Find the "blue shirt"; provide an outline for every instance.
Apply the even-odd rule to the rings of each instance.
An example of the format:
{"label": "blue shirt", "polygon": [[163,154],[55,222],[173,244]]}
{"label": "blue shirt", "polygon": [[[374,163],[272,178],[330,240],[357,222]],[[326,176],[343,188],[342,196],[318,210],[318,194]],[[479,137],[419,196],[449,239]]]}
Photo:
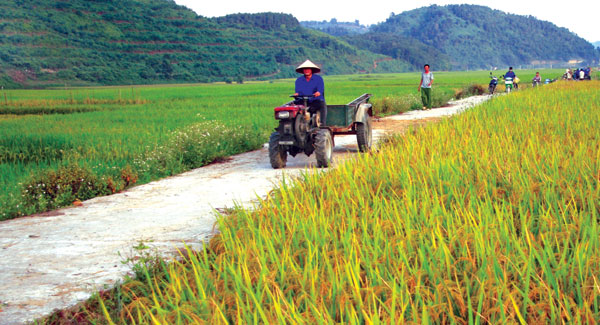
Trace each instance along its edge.
{"label": "blue shirt", "polygon": [[515,73],[513,71],[509,70],[505,75],[505,78],[508,78],[509,77],[514,79],[515,77]]}
{"label": "blue shirt", "polygon": [[319,97],[309,99],[309,102],[318,101],[325,101],[324,94],[324,82],[321,76],[313,74],[310,80],[311,81],[307,81],[305,76],[298,77],[295,83],[295,92],[299,94],[299,96],[308,96],[313,95],[317,91],[321,92]]}

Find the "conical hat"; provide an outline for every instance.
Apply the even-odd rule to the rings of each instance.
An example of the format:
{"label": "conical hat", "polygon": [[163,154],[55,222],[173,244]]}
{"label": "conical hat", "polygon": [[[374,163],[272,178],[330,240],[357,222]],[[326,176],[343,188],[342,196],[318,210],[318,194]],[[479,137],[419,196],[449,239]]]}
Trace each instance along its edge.
{"label": "conical hat", "polygon": [[322,70],[319,67],[309,60],[306,60],[306,61],[296,68],[296,72],[301,73],[303,73],[303,69],[306,68],[312,68],[313,72],[314,73],[318,73]]}

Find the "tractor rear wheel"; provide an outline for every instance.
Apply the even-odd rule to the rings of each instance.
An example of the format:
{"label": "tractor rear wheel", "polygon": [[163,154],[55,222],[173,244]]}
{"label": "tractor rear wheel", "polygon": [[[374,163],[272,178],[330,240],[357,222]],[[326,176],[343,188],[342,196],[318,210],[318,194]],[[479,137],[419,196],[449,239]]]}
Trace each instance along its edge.
{"label": "tractor rear wheel", "polygon": [[314,143],[315,148],[315,152],[317,163],[317,167],[329,167],[331,163],[332,157],[333,147],[333,143],[329,129],[321,129],[317,131]]}
{"label": "tractor rear wheel", "polygon": [[372,117],[368,116],[366,122],[367,123],[356,123],[356,131],[358,147],[360,152],[367,152],[371,149],[372,143],[372,123],[371,118]]}
{"label": "tractor rear wheel", "polygon": [[280,145],[279,146],[280,134],[277,132],[273,132],[270,137],[269,142],[269,155],[271,166],[276,169],[285,167],[287,160],[287,153],[285,149]]}

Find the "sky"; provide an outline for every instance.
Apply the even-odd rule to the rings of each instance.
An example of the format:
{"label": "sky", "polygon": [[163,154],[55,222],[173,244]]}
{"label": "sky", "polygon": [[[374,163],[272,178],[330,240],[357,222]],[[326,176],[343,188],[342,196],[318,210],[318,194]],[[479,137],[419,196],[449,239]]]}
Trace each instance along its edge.
{"label": "sky", "polygon": [[190,0],[174,0],[178,4],[183,5],[193,10],[199,15],[207,17],[215,17],[235,13],[275,12],[291,14],[301,21],[310,20],[320,21],[335,18],[339,21],[354,21],[358,19],[361,24],[368,25],[385,21],[392,12],[397,13],[435,4],[440,5],[465,3],[485,6],[509,13],[524,15],[530,15],[542,20],[549,21],[560,27],[564,27],[590,42],[600,41],[600,0],[571,0],[565,1],[531,0],[505,0],[491,1],[473,0],[465,2],[446,0],[426,1],[422,0],[404,1],[376,0],[361,1],[353,0],[312,0],[296,1],[274,0],[218,0],[214,2],[210,1]]}

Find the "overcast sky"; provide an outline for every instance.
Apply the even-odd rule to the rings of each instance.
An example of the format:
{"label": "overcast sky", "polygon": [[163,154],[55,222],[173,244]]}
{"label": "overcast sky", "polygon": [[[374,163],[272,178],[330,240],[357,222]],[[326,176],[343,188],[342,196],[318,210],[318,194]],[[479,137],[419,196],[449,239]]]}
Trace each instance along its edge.
{"label": "overcast sky", "polygon": [[[468,2],[443,0],[429,1],[420,0],[406,1],[374,0],[359,1],[355,0],[312,0],[296,1],[274,0],[218,0],[214,1],[186,0],[174,0],[179,4],[191,8],[199,15],[209,17],[221,16],[234,13],[279,12],[292,14],[299,20],[329,20],[334,17],[339,21],[353,21],[357,19],[363,24],[367,25],[381,22],[388,18],[391,12],[397,13],[435,4],[440,5],[466,3]],[[472,0],[467,3],[486,6],[506,12],[522,15],[532,15],[539,19],[549,21],[561,27],[565,27],[590,42],[600,41],[600,0],[563,0],[559,1],[537,0],[502,0],[492,1]]]}

